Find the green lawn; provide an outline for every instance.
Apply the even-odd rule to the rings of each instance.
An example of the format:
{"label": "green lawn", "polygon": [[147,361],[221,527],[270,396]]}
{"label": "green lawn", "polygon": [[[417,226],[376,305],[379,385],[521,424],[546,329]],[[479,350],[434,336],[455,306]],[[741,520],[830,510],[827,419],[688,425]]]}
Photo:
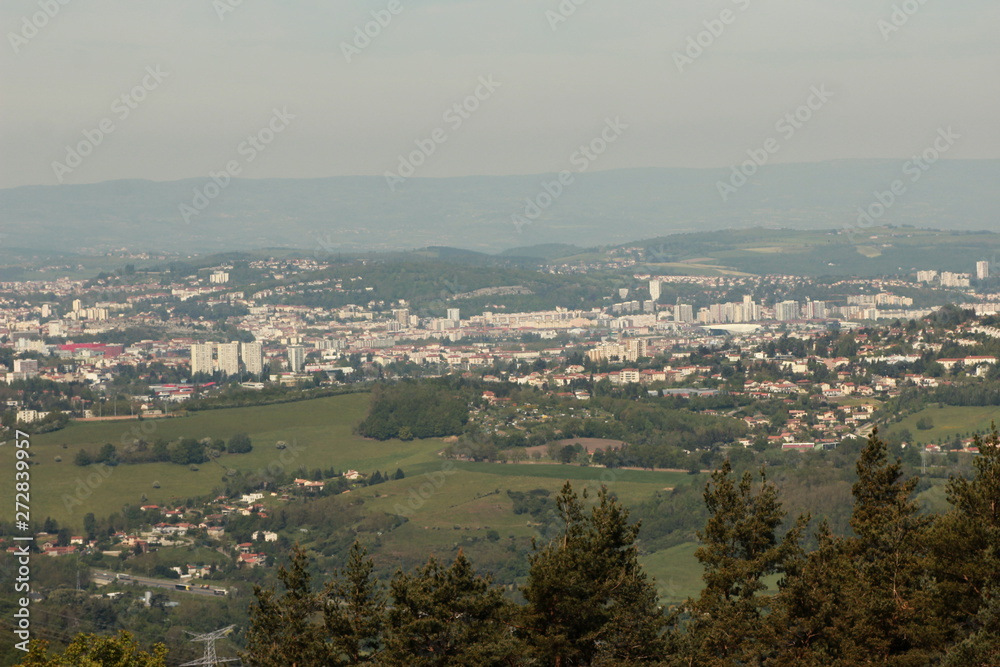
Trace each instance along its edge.
{"label": "green lawn", "polygon": [[640,561],[647,573],[654,578],[662,601],[666,603],[678,603],[690,597],[697,597],[703,586],[703,568],[694,555],[698,545],[692,542],[688,542],[641,557]]}
{"label": "green lawn", "polygon": [[610,486],[617,482],[640,482],[648,484],[659,484],[661,488],[667,487],[671,488],[697,480],[699,476],[686,473],[611,469],[555,464],[510,464],[457,462],[456,469],[506,476],[555,478],[562,480],[571,480],[606,481]]}
{"label": "green lawn", "polygon": [[[208,493],[221,486],[224,467],[244,471],[257,471],[280,465],[291,470],[335,467],[339,470],[351,468],[366,472],[433,463],[443,444],[438,440],[377,442],[354,435],[351,428],[364,416],[370,397],[366,394],[353,394],[285,404],[198,412],[185,417],[157,420],[114,422],[76,422],[61,431],[32,437],[32,449],[37,465],[32,467],[31,516],[38,521],[50,515],[62,524],[79,527],[86,512],[102,516],[121,510],[123,505],[140,503],[144,494],[150,504],[164,504]],[[149,442],[161,437],[171,441],[183,437],[227,439],[239,430],[249,433],[255,446],[252,453],[222,456],[219,463],[204,463],[195,472],[182,465],[162,463],[105,467],[80,467],[73,464],[78,449],[95,452],[107,441],[117,445],[132,438],[133,429]],[[13,519],[13,486],[5,481],[0,487],[4,518]],[[0,471],[13,477],[14,447],[0,447]],[[281,452],[274,447],[279,440],[290,444]]]}
{"label": "green lawn", "polygon": [[[907,417],[900,422],[888,427],[887,433],[892,434],[905,429],[909,430],[916,444],[929,444],[941,438],[952,438],[956,435],[962,435],[975,431],[988,431],[992,421],[1000,422],[1000,406],[947,406],[940,408],[935,405]],[[916,427],[916,422],[924,417],[930,418],[934,427],[927,430],[921,430]]]}

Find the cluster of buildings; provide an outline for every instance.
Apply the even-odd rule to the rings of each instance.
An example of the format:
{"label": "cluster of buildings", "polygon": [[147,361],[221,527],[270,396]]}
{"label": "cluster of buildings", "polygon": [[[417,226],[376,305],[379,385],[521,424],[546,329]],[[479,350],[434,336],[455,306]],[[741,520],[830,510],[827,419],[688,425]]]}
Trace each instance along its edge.
{"label": "cluster of buildings", "polygon": [[258,376],[264,372],[263,347],[259,342],[235,342],[217,343],[209,342],[192,344],[190,350],[191,357],[190,366],[192,376],[200,373],[211,374],[219,372],[225,375],[238,375],[242,372]]}

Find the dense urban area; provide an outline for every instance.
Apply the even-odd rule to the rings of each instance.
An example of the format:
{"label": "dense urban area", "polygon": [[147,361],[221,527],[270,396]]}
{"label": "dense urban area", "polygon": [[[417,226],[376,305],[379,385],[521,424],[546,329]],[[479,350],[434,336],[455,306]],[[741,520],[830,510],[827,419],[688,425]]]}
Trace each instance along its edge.
{"label": "dense urban area", "polygon": [[[922,512],[946,509],[945,485],[952,475],[972,476],[1000,394],[1000,289],[986,261],[973,262],[966,274],[929,267],[887,277],[816,278],[769,273],[656,271],[649,249],[636,245],[582,258],[495,263],[484,270],[466,259],[435,256],[237,256],[181,259],[119,252],[105,258],[120,267],[83,278],[55,277],[87,272],[82,265],[40,265],[31,279],[0,283],[0,372],[5,438],[34,437],[30,462],[34,477],[50,476],[32,517],[37,564],[31,589],[36,629],[57,645],[69,643],[74,632],[129,630],[185,659],[200,655],[183,631],[232,626],[215,638],[234,653],[262,642],[261,587],[288,580],[287,566],[319,576],[346,566],[393,583],[433,552],[455,565],[427,565],[426,576],[458,576],[471,556],[513,600],[537,596],[537,544],[567,528],[567,509],[582,501],[559,478],[601,497],[603,510],[617,517],[619,498],[643,524],[635,556],[656,576],[654,597],[669,608],[698,593],[705,554],[695,550],[712,513],[701,497],[711,470],[770,471],[791,509],[820,515],[835,535],[851,532],[850,473],[854,460],[876,441],[914,478]],[[822,546],[782,513],[768,527]],[[22,549],[6,526],[0,540],[11,559]],[[728,482],[714,474],[716,491]]]}

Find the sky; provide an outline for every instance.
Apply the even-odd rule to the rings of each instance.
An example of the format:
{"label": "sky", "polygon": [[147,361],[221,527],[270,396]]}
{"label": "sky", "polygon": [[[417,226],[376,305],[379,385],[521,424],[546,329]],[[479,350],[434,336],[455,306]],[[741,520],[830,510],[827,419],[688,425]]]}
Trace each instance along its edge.
{"label": "sky", "polygon": [[298,178],[399,173],[430,177],[550,173],[572,168],[583,146],[591,170],[643,167],[728,167],[752,158],[771,164],[858,158],[906,159],[930,147],[943,129],[952,128],[947,158],[1000,159],[1000,39],[1000,2],[988,0],[474,0],[3,0],[0,9],[5,41],[0,52],[0,187],[87,183],[118,179],[177,180],[227,172],[247,178]]}

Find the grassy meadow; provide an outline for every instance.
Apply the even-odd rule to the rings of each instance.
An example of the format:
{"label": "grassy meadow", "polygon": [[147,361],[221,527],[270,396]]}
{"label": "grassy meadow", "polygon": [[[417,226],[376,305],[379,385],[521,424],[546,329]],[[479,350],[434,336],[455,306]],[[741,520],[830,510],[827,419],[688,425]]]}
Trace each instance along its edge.
{"label": "grassy meadow", "polygon": [[[407,478],[353,491],[350,498],[364,500],[365,511],[406,515],[408,522],[383,536],[374,556],[384,563],[416,564],[432,552],[444,558],[472,539],[477,545],[470,555],[482,556],[484,570],[497,567],[510,560],[508,545],[538,535],[538,525],[530,515],[515,515],[508,491],[550,490],[554,497],[567,479],[579,490],[605,483],[626,504],[642,502],[660,490],[704,481],[704,476],[683,473],[606,469],[544,463],[503,464],[443,461],[437,454],[444,446],[440,439],[378,442],[354,435],[353,428],[368,411],[369,394],[352,394],[276,405],[195,412],[183,417],[155,420],[103,422],[74,422],[61,431],[31,437],[34,465],[31,469],[31,513],[36,522],[51,516],[64,526],[80,529],[86,512],[104,517],[130,503],[169,505],[222,488],[225,469],[256,471],[281,462],[288,470],[355,469],[363,472],[404,470]],[[251,435],[254,450],[247,454],[226,454],[195,469],[171,463],[79,467],[72,462],[80,448],[95,454],[105,442],[119,446],[135,437],[173,441],[183,437],[226,439],[241,431]],[[657,579],[663,594],[672,600],[698,591],[701,571],[693,557],[694,545],[682,545],[644,557],[649,573]],[[0,484],[4,519],[13,519],[14,494],[12,484]],[[0,468],[13,478],[14,448],[11,442],[0,448]],[[275,449],[278,441],[289,443],[285,450]]]}
{"label": "grassy meadow", "polygon": [[[908,429],[915,443],[920,444],[932,443],[941,438],[951,439],[958,435],[964,435],[973,432],[987,432],[990,428],[991,422],[996,421],[1000,426],[1000,406],[949,406],[939,407],[935,406],[924,409],[905,418],[901,422],[890,425],[887,430],[887,434],[893,434]],[[917,422],[924,417],[931,419],[933,427],[924,431],[917,428]]]}

